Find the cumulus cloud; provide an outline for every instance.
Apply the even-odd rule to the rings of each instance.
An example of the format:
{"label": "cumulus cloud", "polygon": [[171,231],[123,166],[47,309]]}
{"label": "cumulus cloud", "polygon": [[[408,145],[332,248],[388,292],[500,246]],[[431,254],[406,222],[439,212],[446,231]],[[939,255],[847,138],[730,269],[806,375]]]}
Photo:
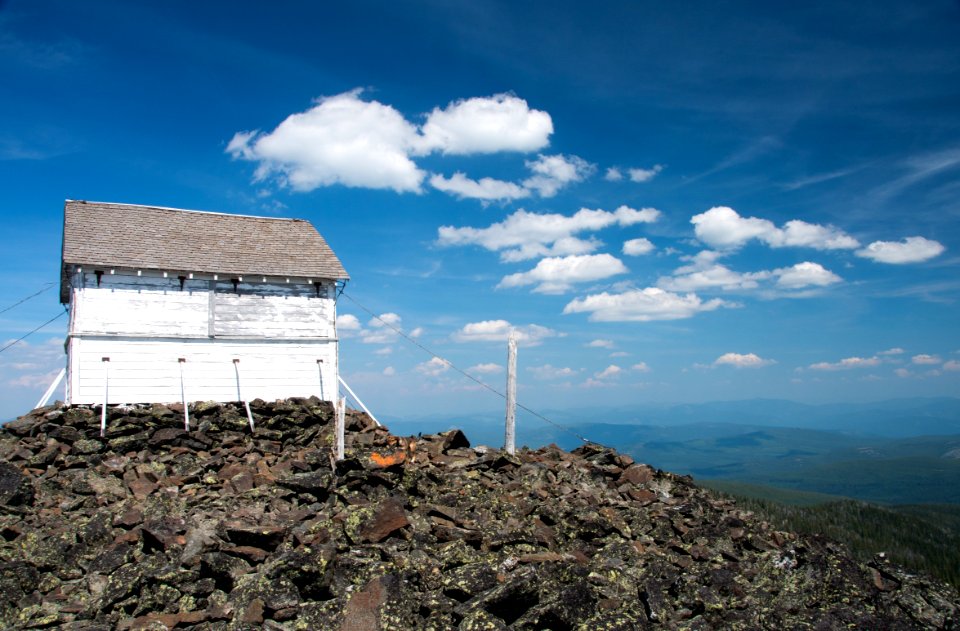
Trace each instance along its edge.
{"label": "cumulus cloud", "polygon": [[630,179],[632,182],[641,183],[650,181],[663,170],[664,166],[658,164],[648,169],[638,168],[631,168],[627,171]]}
{"label": "cumulus cloud", "polygon": [[795,289],[813,286],[822,287],[843,281],[840,277],[817,263],[809,262],[802,262],[790,267],[775,270],[771,273],[777,277],[777,286],[787,289]]}
{"label": "cumulus cloud", "polygon": [[732,208],[720,206],[712,208],[691,218],[697,238],[711,247],[722,249],[737,249],[755,238],[771,247],[808,247],[821,250],[852,249],[859,247],[859,242],[835,227],[809,223],[798,220],[788,221],[781,229],[769,220],[753,217],[743,217]]}
{"label": "cumulus cloud", "polygon": [[960,371],[960,361],[954,360],[949,360],[943,364],[942,368],[947,371]]}
{"label": "cumulus cloud", "polygon": [[605,292],[575,299],[565,306],[563,314],[588,312],[590,321],[643,321],[666,320],[689,318],[701,312],[714,310],[723,307],[731,307],[736,305],[719,299],[705,301],[692,292],[682,296],[659,288],[650,287],[643,289],[630,289],[618,294]]}
{"label": "cumulus cloud", "polygon": [[575,255],[563,257],[551,257],[543,259],[530,271],[506,275],[496,287],[501,288],[517,287],[538,284],[533,292],[548,294],[560,294],[570,290],[574,283],[589,282],[628,272],[628,270],[619,259],[608,254],[597,254],[595,255]]}
{"label": "cumulus cloud", "polygon": [[855,255],[878,262],[892,264],[903,264],[927,261],[940,255],[946,249],[941,243],[918,236],[912,236],[899,242],[881,241],[876,241],[857,251]]}
{"label": "cumulus cloud", "polygon": [[558,332],[549,328],[534,324],[519,326],[512,325],[509,321],[502,320],[489,320],[466,324],[451,336],[453,340],[459,342],[502,342],[507,340],[511,330],[516,330],[517,341],[527,346],[534,346],[540,344],[545,338],[559,336]]}
{"label": "cumulus cloud", "polygon": [[382,372],[383,375],[388,377],[393,376],[396,374],[396,369],[391,366],[386,366]]}
{"label": "cumulus cloud", "polygon": [[434,188],[462,199],[467,198],[489,201],[505,201],[530,197],[531,191],[514,183],[487,177],[476,180],[471,179],[461,172],[456,172],[450,179],[438,174],[432,175],[429,181]]}
{"label": "cumulus cloud", "polygon": [[[362,326],[357,318],[349,313],[338,316],[338,331],[345,332],[345,337],[358,334],[362,342],[368,344],[391,344],[397,340],[398,334],[396,330],[401,330],[401,318],[397,313],[387,312],[369,320],[366,327]],[[375,353],[383,355],[391,353],[393,349],[380,349]],[[346,321],[346,328],[343,327]]]}
{"label": "cumulus cloud", "polygon": [[576,156],[558,155],[539,155],[537,159],[525,163],[533,174],[522,183],[526,189],[537,192],[541,197],[552,197],[562,188],[571,183],[582,181],[594,172],[595,166]]}
{"label": "cumulus cloud", "polygon": [[883,361],[876,356],[864,358],[854,356],[840,360],[839,362],[821,362],[809,365],[810,370],[829,371],[833,371],[879,366]]}
{"label": "cumulus cloud", "polygon": [[647,254],[653,251],[655,247],[652,242],[645,238],[635,238],[624,242],[622,249],[623,254],[629,256],[639,256]]}
{"label": "cumulus cloud", "polygon": [[644,362],[640,362],[635,364],[631,367],[632,370],[645,373],[651,371],[650,367]]}
{"label": "cumulus cloud", "polygon": [[525,100],[509,94],[500,94],[490,97],[459,100],[449,104],[442,110],[435,108],[428,116],[422,128],[422,149],[437,150],[445,154],[485,154],[506,151],[529,152],[541,149],[549,144],[549,137],[554,131],[551,117],[547,112],[531,109]]}
{"label": "cumulus cloud", "polygon": [[691,258],[691,264],[678,268],[673,275],[659,278],[656,286],[673,291],[694,291],[710,289],[717,289],[727,291],[740,291],[757,289],[761,281],[774,280],[779,289],[792,290],[810,287],[823,287],[843,281],[840,277],[817,263],[803,262],[789,267],[753,272],[741,273],[730,269],[725,265],[713,262],[718,257],[718,253],[711,251],[705,251]]}
{"label": "cumulus cloud", "polygon": [[481,363],[467,369],[467,372],[478,374],[494,374],[503,372],[504,368],[500,365],[495,363]]}
{"label": "cumulus cloud", "polygon": [[742,354],[733,352],[729,352],[722,355],[715,360],[713,366],[720,366],[726,365],[738,368],[757,368],[766,366],[777,363],[773,360],[762,358],[754,353]]}
{"label": "cumulus cloud", "polygon": [[491,251],[501,252],[501,260],[513,262],[544,256],[563,256],[593,252],[601,243],[595,239],[582,239],[574,235],[585,232],[598,231],[615,225],[626,226],[657,221],[661,213],[657,210],[649,208],[638,210],[625,206],[621,206],[614,211],[583,209],[571,216],[551,213],[542,214],[519,210],[504,219],[485,228],[442,226],[438,229],[438,245],[446,247],[456,246],[477,245]]}
{"label": "cumulus cloud", "polygon": [[610,167],[605,171],[604,179],[608,181],[619,181],[623,180],[623,173],[618,168],[614,167]]}
{"label": "cumulus cloud", "polygon": [[912,376],[912,372],[905,368],[897,368],[894,372],[898,377],[905,378]]}
{"label": "cumulus cloud", "polygon": [[335,184],[362,188],[391,189],[397,192],[420,192],[425,174],[410,158],[421,142],[417,129],[392,107],[375,101],[360,100],[360,89],[338,95],[321,98],[307,111],[290,115],[271,132],[249,131],[235,134],[225,150],[234,158],[258,162],[254,180],[261,181],[270,176],[277,176],[282,184],[302,192]]}
{"label": "cumulus cloud", "polygon": [[351,314],[341,314],[338,315],[336,324],[338,332],[347,331],[356,331],[361,329],[361,324],[357,317]]}
{"label": "cumulus cloud", "polygon": [[912,357],[912,363],[919,365],[937,365],[943,362],[939,356],[927,354],[919,354]]}
{"label": "cumulus cloud", "polygon": [[527,368],[537,380],[551,380],[568,378],[576,375],[578,371],[568,367],[555,367],[549,364],[541,366]]}
{"label": "cumulus cloud", "polygon": [[694,291],[706,289],[739,290],[753,289],[758,287],[757,279],[766,277],[766,274],[742,274],[734,271],[721,264],[715,264],[703,269],[693,269],[689,266],[678,269],[674,276],[664,277],[659,278],[657,282],[658,287],[672,291]]}
{"label": "cumulus cloud", "polygon": [[552,156],[539,155],[537,159],[525,163],[533,174],[519,184],[487,177],[475,181],[459,171],[449,178],[436,174],[430,177],[430,183],[434,188],[461,198],[477,199],[484,202],[499,201],[507,201],[529,197],[535,194],[545,198],[554,196],[560,189],[572,183],[581,181],[594,172],[595,167],[589,163],[576,156],[550,155]]}
{"label": "cumulus cloud", "polygon": [[[349,92],[320,98],[308,110],[290,115],[271,132],[253,131],[236,132],[228,144],[225,151],[234,158],[258,163],[253,179],[260,181],[273,176],[283,185],[302,192],[336,184],[347,186],[420,193],[426,174],[412,159],[435,151],[444,154],[485,154],[506,151],[531,152],[546,147],[554,128],[548,113],[530,108],[524,99],[504,94],[454,101],[444,109],[434,108],[421,128],[410,122],[392,106],[361,98],[362,90],[356,89]],[[436,188],[464,197],[487,199],[496,192],[502,195],[496,199],[510,199],[511,185],[488,178],[474,181],[459,173],[448,179],[436,175],[431,181]],[[548,170],[543,190],[555,190],[565,183],[550,176],[564,174]]]}
{"label": "cumulus cloud", "polygon": [[622,372],[622,368],[616,365],[610,365],[603,370],[599,372],[595,373],[594,377],[601,380],[619,377],[620,373]]}
{"label": "cumulus cloud", "polygon": [[436,377],[441,375],[450,369],[450,363],[447,361],[438,357],[433,357],[428,361],[417,365],[416,370],[422,374],[432,377]]}
{"label": "cumulus cloud", "polygon": [[614,344],[612,340],[600,339],[595,339],[585,345],[586,347],[595,348],[605,348],[610,349],[614,347]]}
{"label": "cumulus cloud", "polygon": [[905,350],[898,347],[896,347],[877,353],[877,355],[886,356],[899,355],[905,353]]}

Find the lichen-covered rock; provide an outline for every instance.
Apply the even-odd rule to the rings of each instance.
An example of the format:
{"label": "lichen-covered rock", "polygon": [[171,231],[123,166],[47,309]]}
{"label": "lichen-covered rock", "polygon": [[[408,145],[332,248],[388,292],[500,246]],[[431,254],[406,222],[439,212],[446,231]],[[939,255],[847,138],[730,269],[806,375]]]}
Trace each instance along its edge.
{"label": "lichen-covered rock", "polygon": [[348,412],[347,457],[338,463],[332,456],[333,409],[315,398],[250,403],[257,425],[251,434],[241,405],[201,403],[191,405],[192,431],[183,430],[182,406],[155,405],[109,408],[106,437],[99,437],[100,409],[82,406],[39,409],[0,428],[0,628],[127,629],[493,630],[497,629],[620,631],[644,628],[687,629],[811,628],[955,629],[960,623],[960,597],[955,590],[926,578],[908,574],[880,559],[860,565],[831,541],[779,532],[693,485],[692,479],[660,471],[592,443],[570,453],[551,447],[509,455],[497,449],[474,449],[460,430],[415,439],[394,437],[364,414]]}

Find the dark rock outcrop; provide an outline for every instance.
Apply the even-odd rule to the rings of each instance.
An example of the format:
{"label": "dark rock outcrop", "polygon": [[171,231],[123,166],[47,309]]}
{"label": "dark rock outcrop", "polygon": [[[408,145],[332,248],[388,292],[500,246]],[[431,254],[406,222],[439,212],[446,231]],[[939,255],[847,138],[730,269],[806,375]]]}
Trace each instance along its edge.
{"label": "dark rock outcrop", "polygon": [[251,435],[242,406],[199,404],[191,411],[197,430],[182,431],[178,406],[110,408],[106,438],[99,438],[99,411],[88,407],[43,408],[5,425],[0,434],[0,626],[12,628],[116,629],[330,629],[346,631],[428,629],[624,630],[646,628],[689,629],[893,629],[958,628],[960,596],[946,585],[901,571],[880,559],[865,565],[856,563],[836,543],[777,531],[695,486],[690,479],[655,470],[611,450],[590,444],[571,453],[552,447],[510,455],[496,449],[472,448],[460,431],[411,439],[393,437],[361,413],[348,413],[346,460],[332,459],[332,409],[314,398],[273,403],[251,402],[258,424]]}

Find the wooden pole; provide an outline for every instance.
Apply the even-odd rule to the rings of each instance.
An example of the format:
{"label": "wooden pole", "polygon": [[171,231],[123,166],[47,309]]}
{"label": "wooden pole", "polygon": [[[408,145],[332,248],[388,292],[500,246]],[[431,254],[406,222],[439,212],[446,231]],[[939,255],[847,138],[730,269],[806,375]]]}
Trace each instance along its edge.
{"label": "wooden pole", "polygon": [[515,427],[516,405],[516,371],[517,349],[517,339],[516,332],[512,330],[509,336],[508,341],[507,379],[506,396],[505,443],[505,449],[507,453],[513,455],[515,452]]}
{"label": "wooden pole", "polygon": [[185,431],[189,431],[190,427],[189,412],[187,399],[185,394],[184,373],[184,365],[187,359],[180,357],[178,360],[180,375],[181,397],[184,410],[184,427]]}
{"label": "wooden pole", "polygon": [[54,391],[63,379],[67,368],[63,367],[57,376],[45,392],[42,397],[38,402],[35,408],[45,407],[49,401]]}
{"label": "wooden pole", "polygon": [[335,453],[337,462],[344,459],[344,449],[345,417],[346,399],[341,397],[337,399],[336,408],[335,441]]}
{"label": "wooden pole", "polygon": [[252,414],[249,404],[243,397],[241,386],[241,382],[239,368],[240,359],[236,358],[232,360],[235,368],[237,387],[238,398],[243,404],[247,415],[250,431],[253,432],[255,428],[254,420]]}
{"label": "wooden pole", "polygon": [[102,360],[104,368],[104,398],[102,408],[100,434],[101,437],[105,437],[109,388],[109,365],[110,357],[102,357]]}

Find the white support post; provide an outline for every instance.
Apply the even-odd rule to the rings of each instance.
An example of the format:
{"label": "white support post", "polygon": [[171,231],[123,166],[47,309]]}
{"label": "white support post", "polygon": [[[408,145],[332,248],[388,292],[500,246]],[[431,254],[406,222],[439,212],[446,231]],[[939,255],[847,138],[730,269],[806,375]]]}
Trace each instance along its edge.
{"label": "white support post", "polygon": [[343,460],[344,456],[345,430],[345,417],[346,399],[341,397],[336,402],[335,442],[335,455],[337,461]]}
{"label": "white support post", "polygon": [[240,373],[239,370],[239,364],[240,360],[234,357],[233,362],[235,369],[237,384],[237,388],[238,400],[242,402],[245,408],[251,432],[254,432],[254,422],[249,404],[243,397],[242,393]]}
{"label": "white support post", "polygon": [[104,368],[104,393],[101,417],[100,437],[105,437],[109,388],[109,367],[110,357],[102,357],[102,361]]}
{"label": "white support post", "polygon": [[190,424],[188,404],[187,398],[185,394],[184,373],[184,365],[187,360],[182,357],[178,359],[180,375],[181,398],[182,400],[184,412],[184,430],[190,432]]}
{"label": "white support post", "polygon": [[64,366],[38,402],[35,408],[41,408],[46,406],[54,391],[61,382],[65,375],[66,369]]}
{"label": "white support post", "polygon": [[323,359],[317,359],[316,361],[318,369],[319,377],[320,393],[320,397],[321,401],[326,400],[324,395],[323,372]]}
{"label": "white support post", "polygon": [[374,421],[377,426],[381,426],[381,424],[358,397],[342,378],[343,377],[338,376],[338,380],[341,385],[345,388],[350,395],[360,406],[363,411]]}
{"label": "white support post", "polygon": [[508,350],[507,373],[506,396],[505,441],[505,449],[507,453],[511,455],[515,454],[515,428],[516,406],[516,370],[517,348],[517,338],[515,330],[511,330],[508,340]]}

